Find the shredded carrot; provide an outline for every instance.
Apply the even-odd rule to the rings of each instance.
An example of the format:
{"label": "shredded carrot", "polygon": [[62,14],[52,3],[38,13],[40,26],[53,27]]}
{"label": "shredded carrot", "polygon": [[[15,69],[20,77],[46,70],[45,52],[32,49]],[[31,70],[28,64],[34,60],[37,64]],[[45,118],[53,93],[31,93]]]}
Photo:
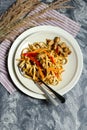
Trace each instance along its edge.
{"label": "shredded carrot", "polygon": [[48,56],[50,59],[52,63],[56,64],[56,62],[53,56],[50,55],[49,52],[48,52],[44,50],[44,51]]}
{"label": "shredded carrot", "polygon": [[50,67],[49,66],[48,71],[50,71],[54,72],[55,75],[58,79],[59,75],[59,68]]}
{"label": "shredded carrot", "polygon": [[39,53],[44,51],[48,49],[46,48],[41,48],[34,51],[30,51],[33,53]]}
{"label": "shredded carrot", "polygon": [[59,69],[58,68],[50,67],[49,66],[48,71],[58,71]]}

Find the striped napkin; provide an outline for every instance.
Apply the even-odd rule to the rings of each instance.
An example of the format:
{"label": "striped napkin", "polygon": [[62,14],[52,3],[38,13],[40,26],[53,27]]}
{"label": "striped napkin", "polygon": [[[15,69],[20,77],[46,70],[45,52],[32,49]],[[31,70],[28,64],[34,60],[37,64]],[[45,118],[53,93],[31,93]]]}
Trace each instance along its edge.
{"label": "striped napkin", "polygon": [[[19,29],[20,30],[14,30],[10,35],[10,39],[12,40],[5,39],[0,45],[0,80],[1,84],[5,87],[7,91],[11,94],[18,89],[16,87],[13,83],[8,73],[7,64],[7,60],[8,52],[15,38],[17,36],[21,33],[26,29],[28,28],[28,22],[26,26]],[[53,20],[46,20],[46,21],[41,23],[41,24],[37,22],[37,25],[47,25],[58,26],[70,33],[73,37],[76,37],[77,34],[80,29],[80,25],[74,21],[65,16],[66,15],[61,14],[55,10],[51,10],[47,12],[42,15],[41,17],[49,16],[55,19]],[[31,12],[33,13],[38,12],[36,11],[40,10],[45,7],[45,4],[42,4],[39,8]],[[32,21],[35,22],[37,21]],[[62,21],[64,22],[61,22]]]}

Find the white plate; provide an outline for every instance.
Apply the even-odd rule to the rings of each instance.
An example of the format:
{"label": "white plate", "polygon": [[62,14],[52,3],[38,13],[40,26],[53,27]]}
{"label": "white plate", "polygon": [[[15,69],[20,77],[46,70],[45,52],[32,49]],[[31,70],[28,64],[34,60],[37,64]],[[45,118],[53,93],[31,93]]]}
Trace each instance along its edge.
{"label": "white plate", "polygon": [[9,73],[12,79],[15,84],[21,91],[30,96],[33,97],[40,99],[45,99],[44,95],[43,94],[39,88],[33,83],[33,81],[23,77],[20,73],[17,66],[17,62],[16,59],[20,57],[21,50],[26,47],[27,47],[27,45],[37,41],[38,42],[47,40],[45,39],[47,38],[52,39],[56,36],[60,36],[62,39],[62,41],[65,41],[68,45],[70,48],[72,52],[68,59],[68,63],[64,66],[65,70],[64,74],[63,72],[62,81],[56,86],[52,86],[53,89],[63,95],[73,88],[79,79],[80,76],[82,71],[83,63],[83,59],[81,51],[79,46],[77,42],[73,37],[73,36],[69,34],[69,33],[58,27],[49,26],[45,25],[47,26],[39,26],[29,29],[20,35],[14,42],[10,50],[8,57],[8,67]]}

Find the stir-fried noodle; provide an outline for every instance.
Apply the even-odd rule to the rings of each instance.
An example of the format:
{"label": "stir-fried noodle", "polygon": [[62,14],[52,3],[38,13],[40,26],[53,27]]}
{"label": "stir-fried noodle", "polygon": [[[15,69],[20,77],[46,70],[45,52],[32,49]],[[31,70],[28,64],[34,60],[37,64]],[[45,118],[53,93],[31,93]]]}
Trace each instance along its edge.
{"label": "stir-fried noodle", "polygon": [[46,42],[36,42],[32,44],[29,44],[28,47],[23,49],[21,53],[20,59],[18,59],[19,63],[18,64],[19,69],[20,69],[25,77],[33,79],[35,81],[39,81],[39,79],[42,79],[45,83],[49,84],[54,85],[58,84],[60,80],[61,81],[62,80],[62,76],[61,75],[64,70],[63,65],[67,63],[67,58],[68,56],[71,52],[69,48],[66,44],[66,43],[61,41],[60,37],[56,37],[52,40],[48,39],[46,39]]}

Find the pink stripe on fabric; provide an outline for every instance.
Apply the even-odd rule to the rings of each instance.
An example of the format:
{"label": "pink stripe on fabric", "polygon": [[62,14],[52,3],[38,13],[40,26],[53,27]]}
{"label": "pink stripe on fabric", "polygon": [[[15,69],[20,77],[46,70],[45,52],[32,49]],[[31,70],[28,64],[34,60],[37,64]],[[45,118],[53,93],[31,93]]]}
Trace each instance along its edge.
{"label": "pink stripe on fabric", "polygon": [[0,67],[0,72],[3,72],[4,74],[8,74],[6,66],[4,66],[0,65],[1,69]]}
{"label": "pink stripe on fabric", "polygon": [[0,56],[0,71],[4,73],[5,74],[7,74],[7,62],[6,58],[7,60],[8,51],[11,45],[11,42],[8,40],[4,40],[0,45],[0,53],[1,51]]}
{"label": "pink stripe on fabric", "polygon": [[4,62],[2,58],[0,61],[1,61],[0,64],[0,71],[2,66],[4,68],[6,65],[5,60]]}
{"label": "pink stripe on fabric", "polygon": [[5,45],[5,44],[8,45],[11,43],[8,39],[5,39],[2,43],[1,45],[0,43],[0,46]]}
{"label": "pink stripe on fabric", "polygon": [[47,13],[49,17],[49,15],[60,20],[61,22],[62,20],[62,23],[69,26],[71,30],[72,27],[77,27],[73,29],[75,30],[78,29],[79,29],[79,24],[72,21],[73,20],[69,20],[69,18],[68,18],[62,14],[58,13],[59,12],[55,13],[57,12],[53,10],[54,11],[50,11],[46,13],[47,16]]}
{"label": "pink stripe on fabric", "polygon": [[[75,37],[80,29],[80,25],[74,21],[65,16],[66,15],[61,14],[58,12],[54,10],[49,10],[51,11],[48,11],[42,15],[37,18],[47,17],[46,16],[51,18],[51,17],[55,19],[53,20],[54,19],[50,20],[46,20],[45,22],[40,23],[36,21],[32,20],[31,24],[32,23],[36,23],[36,25],[49,25],[58,26],[62,28],[68,32]],[[16,89],[9,76],[7,68],[7,60],[8,52],[10,48],[12,43],[11,41],[6,39],[6,40],[3,41],[0,45],[0,53],[1,51],[0,56],[0,81],[5,88],[6,88],[8,92],[12,94]],[[26,28],[27,30],[28,25],[26,22],[26,25],[18,30],[15,29],[10,36],[12,41],[13,40],[14,40],[16,34],[22,33]],[[42,3],[43,4],[39,6],[36,10],[32,11],[30,15],[31,15],[43,9],[44,8],[48,7],[47,6],[46,4]],[[61,22],[62,21],[64,22]]]}
{"label": "pink stripe on fabric", "polygon": [[0,81],[2,84],[7,90],[10,94],[11,94],[16,91],[16,89],[11,82],[8,76],[9,75],[3,74],[5,73],[0,72]]}

